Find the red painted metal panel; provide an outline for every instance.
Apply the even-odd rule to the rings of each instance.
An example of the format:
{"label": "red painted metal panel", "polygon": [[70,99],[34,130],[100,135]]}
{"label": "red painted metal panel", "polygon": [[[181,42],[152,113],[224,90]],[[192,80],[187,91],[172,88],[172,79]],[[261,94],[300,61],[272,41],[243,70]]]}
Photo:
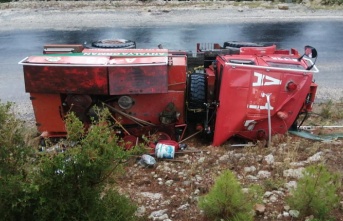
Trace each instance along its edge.
{"label": "red painted metal panel", "polygon": [[168,92],[168,86],[167,65],[157,65],[153,66],[125,66],[109,67],[109,89],[110,95],[138,94],[166,93]]}
{"label": "red painted metal panel", "polygon": [[169,71],[168,78],[168,89],[171,90],[179,90],[184,91],[186,88],[186,74],[187,72],[185,64],[184,66],[169,66],[169,68],[168,73]]}
{"label": "red painted metal panel", "polygon": [[[264,130],[265,134],[268,134],[268,119],[268,110],[267,95],[270,94],[270,108],[272,123],[272,134],[281,133],[285,133],[293,123],[299,112],[308,93],[309,93],[312,80],[312,74],[305,74],[298,72],[274,70],[275,71],[266,71],[262,69],[257,71],[252,67],[237,67],[233,69],[228,65],[226,71],[223,73],[219,98],[220,104],[218,108],[213,143],[215,146],[220,145],[233,135],[239,135],[252,140],[258,139],[258,130]],[[296,91],[287,91],[287,85],[290,81],[298,85]]]}
{"label": "red painted metal panel", "polygon": [[80,54],[70,54],[69,56],[61,55],[62,56],[55,55],[35,56],[31,56],[25,60],[25,63],[30,64],[57,64],[62,65],[60,64],[75,65],[93,65],[91,66],[100,65],[104,65],[108,64],[109,60],[109,57],[103,56],[76,56]]}
{"label": "red painted metal panel", "polygon": [[37,127],[39,132],[45,132],[45,131],[49,132],[66,133],[64,122],[61,115],[62,107],[61,99],[59,94],[48,94],[30,93],[31,98],[35,116],[36,120]]}
{"label": "red painted metal panel", "polygon": [[108,88],[107,67],[84,67],[62,66],[38,66],[24,65],[24,72],[25,84],[26,92],[41,93],[66,93],[89,94],[100,94],[108,95]]}

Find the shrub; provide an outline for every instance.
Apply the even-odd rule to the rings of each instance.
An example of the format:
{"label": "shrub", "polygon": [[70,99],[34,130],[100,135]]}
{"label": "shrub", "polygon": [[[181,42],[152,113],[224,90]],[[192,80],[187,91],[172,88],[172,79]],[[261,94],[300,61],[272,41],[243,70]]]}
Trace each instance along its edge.
{"label": "shrub", "polygon": [[84,129],[83,125],[74,114],[68,115],[66,122],[68,133],[67,140],[62,142],[66,149],[64,152],[52,155],[45,154],[40,158],[39,165],[39,170],[35,175],[35,183],[40,186],[37,195],[39,201],[35,210],[37,217],[35,220],[110,220],[134,220],[135,206],[127,199],[123,196],[119,195],[116,191],[105,191],[108,178],[115,173],[130,155],[131,151],[124,151],[122,147],[118,144],[118,138],[114,136],[111,127],[111,123],[107,121],[109,112],[105,110],[99,113],[99,118],[93,122],[84,136],[82,137]]}
{"label": "shrub", "polygon": [[0,188],[0,213],[3,220],[15,220],[23,214],[30,214],[30,203],[27,197],[27,190],[30,185],[28,176],[30,165],[30,156],[32,152],[32,148],[26,147],[24,136],[24,122],[17,119],[11,111],[12,103],[5,103],[7,104],[0,103]]}
{"label": "shrub", "polygon": [[49,152],[35,153],[32,148],[27,147],[23,138],[23,123],[15,118],[10,112],[11,104],[0,104],[0,211],[3,220],[94,220],[133,221],[138,219],[134,216],[136,207],[128,198],[119,194],[115,189],[107,190],[108,181],[111,176],[117,172],[135,150],[125,152],[118,144],[118,138],[112,134],[111,123],[107,121],[109,112],[105,110],[99,113],[99,118],[90,125],[85,135],[83,125],[73,113],[67,116],[66,123],[69,134],[66,140],[60,143],[56,144],[65,148],[63,152]]}
{"label": "shrub", "polygon": [[253,209],[252,204],[244,194],[240,185],[236,179],[231,171],[226,171],[219,176],[216,180],[215,184],[207,195],[200,197],[198,207],[204,211],[205,216],[213,220],[218,220],[222,219],[236,221],[248,221],[253,219],[252,213],[251,213]]}
{"label": "shrub", "polygon": [[339,201],[339,198],[336,193],[340,185],[338,175],[330,173],[323,165],[317,165],[315,166],[311,166],[306,169],[303,177],[299,179],[297,188],[291,192],[291,195],[287,199],[288,204],[293,208],[299,211],[301,217],[312,215],[319,220],[328,220],[328,215],[337,205]]}

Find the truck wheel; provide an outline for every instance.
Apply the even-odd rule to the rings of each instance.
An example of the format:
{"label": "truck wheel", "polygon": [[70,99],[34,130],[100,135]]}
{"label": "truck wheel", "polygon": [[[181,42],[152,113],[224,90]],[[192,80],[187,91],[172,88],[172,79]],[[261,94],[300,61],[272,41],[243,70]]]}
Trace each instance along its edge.
{"label": "truck wheel", "polygon": [[226,43],[225,41],[223,47],[226,48],[233,48],[250,47],[264,47],[267,45],[263,44],[248,42],[231,41],[227,41]]}
{"label": "truck wheel", "polygon": [[123,48],[132,49],[136,48],[136,44],[134,41],[123,39],[103,39],[105,40],[100,40],[92,43],[93,48],[94,47],[101,48],[111,48],[116,49]]}
{"label": "truck wheel", "polygon": [[189,75],[188,76],[188,80],[187,97],[188,111],[198,112],[202,112],[205,108],[204,102],[205,104],[207,101],[207,79],[205,74],[201,73],[194,73]]}

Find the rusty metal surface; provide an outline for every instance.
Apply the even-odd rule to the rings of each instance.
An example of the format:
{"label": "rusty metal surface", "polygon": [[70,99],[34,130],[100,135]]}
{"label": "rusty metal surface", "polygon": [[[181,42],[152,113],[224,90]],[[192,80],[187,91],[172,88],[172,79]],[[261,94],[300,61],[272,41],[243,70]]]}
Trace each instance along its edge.
{"label": "rusty metal surface", "polygon": [[32,103],[36,120],[36,123],[38,131],[43,132],[47,131],[51,133],[55,132],[62,133],[66,133],[66,131],[63,119],[62,106],[61,99],[59,94],[48,94],[34,93],[30,93],[30,96]]}
{"label": "rusty metal surface", "polygon": [[110,95],[138,94],[166,93],[168,92],[168,86],[167,65],[162,65],[160,66],[142,66],[120,67],[109,67],[109,89]]}
{"label": "rusty metal surface", "polygon": [[108,94],[108,86],[107,71],[106,67],[83,67],[43,66],[24,66],[24,70],[25,86],[26,92],[41,93],[66,93],[89,94]]}

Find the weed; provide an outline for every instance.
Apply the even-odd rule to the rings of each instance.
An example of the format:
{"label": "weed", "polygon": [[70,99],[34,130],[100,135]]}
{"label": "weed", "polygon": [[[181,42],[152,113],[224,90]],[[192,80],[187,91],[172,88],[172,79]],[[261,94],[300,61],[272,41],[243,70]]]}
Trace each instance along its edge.
{"label": "weed", "polygon": [[332,117],[332,110],[333,104],[332,100],[329,100],[328,102],[321,105],[322,106],[321,110],[320,115],[321,116],[325,119],[328,119]]}
{"label": "weed", "polygon": [[269,191],[277,190],[282,187],[283,187],[284,183],[284,180],[279,178],[277,179],[267,179],[263,181],[262,185],[264,190]]}
{"label": "weed", "polygon": [[308,167],[305,171],[304,175],[298,182],[298,187],[292,191],[290,196],[287,199],[288,204],[293,208],[299,211],[301,217],[312,215],[319,220],[328,220],[328,215],[337,205],[339,201],[339,198],[336,193],[340,185],[339,178],[338,174],[333,174],[328,171],[324,165],[316,165]]}
{"label": "weed", "polygon": [[227,170],[220,175],[216,180],[214,185],[208,194],[204,196],[200,197],[198,206],[203,210],[205,215],[212,220],[218,220],[222,219],[231,220],[243,220],[247,221],[252,220],[252,205],[251,203],[244,194],[240,185],[236,179],[231,171]]}

